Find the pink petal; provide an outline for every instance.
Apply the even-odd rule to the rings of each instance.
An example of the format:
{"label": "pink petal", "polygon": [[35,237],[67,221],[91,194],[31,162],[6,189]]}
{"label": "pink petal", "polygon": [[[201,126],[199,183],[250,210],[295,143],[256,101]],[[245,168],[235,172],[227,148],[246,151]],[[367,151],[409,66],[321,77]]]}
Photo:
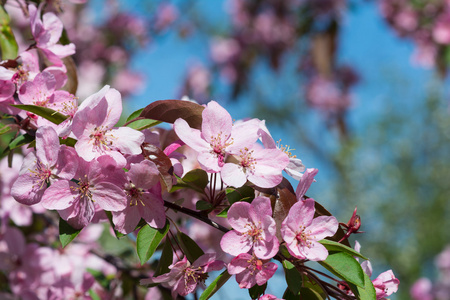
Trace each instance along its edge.
{"label": "pink petal", "polygon": [[53,128],[49,127],[40,127],[36,132],[36,155],[40,162],[46,165],[50,166],[54,166],[57,162],[60,145],[58,136],[56,132]]}
{"label": "pink petal", "polygon": [[201,129],[202,136],[208,143],[212,142],[211,138],[216,138],[219,133],[224,143],[231,134],[232,126],[232,119],[230,115],[224,108],[214,101],[210,101],[205,108],[202,113],[202,131]]}
{"label": "pink petal", "polygon": [[331,216],[320,216],[314,219],[313,219],[311,224],[306,228],[311,231],[311,235],[315,237],[313,238],[318,241],[323,239],[326,237],[333,236],[336,232],[338,228],[339,224],[339,223],[335,217]]}
{"label": "pink petal", "polygon": [[129,154],[134,155],[142,153],[141,145],[144,141],[144,136],[141,132],[131,128],[127,127],[121,127],[111,130],[108,135],[112,136],[116,139],[112,147],[114,147],[124,154]]}
{"label": "pink petal", "polygon": [[232,255],[239,255],[239,254],[248,252],[252,247],[252,243],[251,242],[247,237],[240,234],[235,231],[230,231],[224,235],[221,240],[220,245],[223,251]]}
{"label": "pink petal", "polygon": [[14,183],[11,189],[11,194],[15,200],[22,204],[28,205],[32,205],[37,203],[41,201],[42,197],[47,186],[47,182],[42,182],[41,178],[32,173],[25,173],[20,175]]}
{"label": "pink petal", "polygon": [[145,207],[140,206],[140,216],[151,226],[155,228],[163,228],[166,222],[166,218],[164,206],[162,200],[157,198],[153,196],[149,193],[144,193],[142,196]]}
{"label": "pink petal", "polygon": [[193,149],[198,152],[206,151],[210,151],[211,147],[209,143],[204,140],[201,136],[201,132],[199,130],[191,128],[185,120],[180,118],[174,122],[174,130],[178,137],[187,145]]}
{"label": "pink petal", "polygon": [[124,234],[127,234],[133,232],[141,219],[139,208],[139,207],[135,205],[133,206],[127,206],[127,208],[122,211],[118,212],[112,212],[113,218],[113,222],[115,225],[115,229]]}
{"label": "pink petal", "polygon": [[127,203],[125,194],[123,189],[111,183],[107,182],[102,182],[95,184],[95,188],[91,190],[92,198],[102,209],[109,211],[120,211],[126,208]]}
{"label": "pink petal", "polygon": [[278,252],[279,248],[279,244],[278,239],[275,237],[270,240],[263,240],[255,242],[253,245],[255,256],[261,259],[269,259],[275,256]]}
{"label": "pink petal", "polygon": [[296,192],[297,199],[302,199],[311,185],[314,180],[314,178],[317,174],[319,169],[315,169],[311,168],[306,170],[306,171],[303,175],[297,187]]}
{"label": "pink petal", "polygon": [[222,168],[221,172],[221,176],[224,183],[229,186],[234,186],[232,187],[238,188],[242,186],[246,183],[247,179],[247,177],[243,170],[243,168],[236,164],[230,163],[226,163]]}
{"label": "pink petal", "polygon": [[129,171],[127,175],[130,180],[136,187],[144,189],[148,189],[155,185],[155,184],[159,182],[159,172],[156,165],[152,162],[148,160],[144,160],[138,164],[131,164]]}
{"label": "pink petal", "polygon": [[275,263],[270,262],[263,265],[263,269],[259,272],[256,274],[255,278],[256,282],[258,285],[262,285],[266,283],[275,273],[278,267]]}
{"label": "pink petal", "polygon": [[309,226],[313,219],[315,211],[315,206],[314,208],[315,201],[311,198],[295,203],[291,208],[288,214],[286,225],[295,231],[301,226]]}
{"label": "pink petal", "polygon": [[54,210],[60,210],[65,209],[74,204],[75,199],[78,195],[78,192],[76,191],[77,185],[76,183],[66,180],[60,180],[53,183],[45,192],[41,202],[42,206],[47,209]]}
{"label": "pink petal", "polygon": [[231,226],[238,232],[243,233],[248,231],[248,225],[252,223],[251,222],[249,218],[249,212],[251,208],[251,204],[250,204],[246,202],[235,202],[230,208],[227,215],[228,221]]}
{"label": "pink petal", "polygon": [[256,119],[252,119],[247,121],[241,122],[234,125],[232,129],[232,134],[233,142],[228,148],[227,146],[227,151],[232,154],[239,154],[241,149],[248,148],[252,148],[254,143],[259,139],[258,131],[260,126],[260,120]]}
{"label": "pink petal", "polygon": [[220,172],[222,168],[223,167],[219,165],[219,159],[215,153],[214,153],[203,151],[198,154],[197,159],[202,169],[210,173],[216,173]]}
{"label": "pink petal", "polygon": [[231,261],[227,267],[228,273],[232,275],[238,274],[242,272],[247,269],[250,265],[249,261],[253,260],[252,255],[251,255],[247,253],[244,253],[240,254]]}
{"label": "pink petal", "polygon": [[328,252],[326,248],[321,244],[315,241],[309,241],[312,243],[312,247],[307,247],[300,244],[299,245],[299,250],[302,255],[307,259],[311,260],[312,261],[322,261],[326,259],[328,255]]}

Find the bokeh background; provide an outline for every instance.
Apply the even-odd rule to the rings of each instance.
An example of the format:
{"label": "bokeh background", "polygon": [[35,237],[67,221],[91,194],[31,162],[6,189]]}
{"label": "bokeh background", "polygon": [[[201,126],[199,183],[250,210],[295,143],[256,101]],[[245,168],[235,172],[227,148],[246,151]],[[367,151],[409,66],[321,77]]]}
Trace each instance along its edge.
{"label": "bokeh background", "polygon": [[[421,277],[429,278],[433,291],[442,290],[443,299],[450,299],[449,259],[436,261],[436,257],[450,242],[450,113],[447,69],[450,62],[450,2],[443,0],[186,0],[175,1],[92,0],[85,3],[54,1],[60,7],[68,38],[78,47],[74,59],[78,67],[78,96],[83,99],[107,84],[120,90],[126,101],[126,111],[130,113],[156,100],[190,98],[202,103],[214,99],[229,110],[234,119],[253,117],[264,119],[275,140],[281,139],[281,144],[290,146],[292,154],[302,159],[306,167],[320,169],[309,195],[324,205],[342,222],[347,222],[356,206],[361,217],[363,234],[356,236],[363,246],[362,252],[373,260],[374,276],[390,268],[401,281],[399,292],[391,299],[410,299],[410,287]],[[248,299],[247,292],[241,291],[232,280],[216,297],[220,299]],[[282,276],[269,284],[269,290],[278,296],[283,292]]]}

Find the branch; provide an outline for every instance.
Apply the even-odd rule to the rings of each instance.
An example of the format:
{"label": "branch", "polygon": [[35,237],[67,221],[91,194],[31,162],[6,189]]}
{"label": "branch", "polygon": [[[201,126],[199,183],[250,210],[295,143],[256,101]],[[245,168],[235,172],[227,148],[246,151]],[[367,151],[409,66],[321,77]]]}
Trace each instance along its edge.
{"label": "branch", "polygon": [[206,217],[202,214],[198,212],[178,205],[168,201],[164,200],[164,206],[173,210],[178,211],[195,218],[219,230],[225,233],[226,233],[230,230]]}

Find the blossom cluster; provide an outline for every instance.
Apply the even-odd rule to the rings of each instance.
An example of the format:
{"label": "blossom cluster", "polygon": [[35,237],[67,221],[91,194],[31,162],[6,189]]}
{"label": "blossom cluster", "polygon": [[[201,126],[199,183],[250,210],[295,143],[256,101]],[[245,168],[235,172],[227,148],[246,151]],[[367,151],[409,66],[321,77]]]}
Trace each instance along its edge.
{"label": "blossom cluster", "polygon": [[[227,268],[221,276],[234,275],[241,289],[265,285],[279,268],[273,259],[290,265],[312,283],[318,278],[303,264],[308,261],[319,262],[332,271],[339,267],[326,259],[337,252],[343,254],[350,263],[357,261],[348,253],[355,254],[345,240],[360,227],[359,219],[354,216],[345,227],[346,233],[335,218],[306,194],[317,173],[317,169],[306,169],[301,160],[292,155],[288,149],[275,143],[263,120],[255,119],[233,121],[227,110],[213,100],[202,106],[191,101],[169,100],[152,103],[128,121],[126,126],[117,126],[122,114],[122,97],[119,91],[107,85],[79,102],[77,97],[65,88],[70,78],[65,59],[76,52],[73,43],[61,44],[63,24],[54,12],[43,12],[44,5],[28,4],[29,24],[34,42],[15,58],[3,61],[0,66],[0,109],[11,121],[6,130],[15,130],[19,140],[29,138],[22,150],[23,156],[13,155],[15,140],[8,145],[14,169],[0,176],[1,209],[0,246],[0,268],[6,275],[12,294],[29,299],[62,299],[73,296],[111,298],[122,291],[113,288],[113,279],[106,284],[103,280],[120,271],[142,285],[160,284],[171,289],[173,297],[194,293],[199,285],[203,287],[210,272]],[[142,264],[146,263],[155,251],[161,250],[160,264],[155,271],[137,275],[97,251],[96,241],[104,226],[95,223],[108,224],[117,238],[130,233],[136,241],[136,249]],[[396,291],[399,282],[390,270],[381,278],[364,283],[364,277],[355,279],[339,269],[340,278],[338,287],[324,286],[325,292],[337,297],[346,294],[354,283],[364,290],[365,284],[377,291],[377,299]],[[212,251],[204,253],[202,248],[179,228],[193,231],[164,207],[193,217],[225,233]],[[9,221],[20,227],[30,225],[33,213],[41,214],[46,223],[53,225],[59,218],[59,234],[63,248],[54,246],[58,233],[50,230],[25,238],[22,231],[11,225]],[[173,130],[150,129],[156,121],[173,123]],[[283,175],[283,171],[299,182],[295,192]],[[262,291],[256,296],[261,299],[279,299]],[[290,286],[286,293],[300,294],[297,286]],[[136,121],[146,121],[145,127],[131,126]],[[362,268],[357,263],[353,272],[357,273]],[[164,239],[164,249],[156,249]],[[79,234],[77,242],[69,244]],[[188,199],[181,205],[184,196]]]}
{"label": "blossom cluster", "polygon": [[417,64],[427,67],[431,67],[438,66],[441,70],[446,68],[445,64],[442,64],[442,56],[444,56],[450,43],[450,27],[449,23],[450,17],[450,6],[448,1],[417,2],[406,0],[384,0],[380,2],[380,8],[382,15],[399,36],[411,39],[416,45],[416,50],[413,59]]}

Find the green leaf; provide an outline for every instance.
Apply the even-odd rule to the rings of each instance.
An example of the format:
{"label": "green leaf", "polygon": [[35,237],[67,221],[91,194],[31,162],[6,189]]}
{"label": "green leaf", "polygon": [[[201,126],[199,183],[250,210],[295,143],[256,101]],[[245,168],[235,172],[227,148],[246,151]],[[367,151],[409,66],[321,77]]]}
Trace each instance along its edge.
{"label": "green leaf", "polygon": [[262,295],[263,295],[267,287],[267,282],[261,286],[257,285],[257,284],[253,286],[253,287],[249,289],[249,294],[252,300],[253,299],[257,299]]}
{"label": "green leaf", "polygon": [[139,109],[130,114],[130,115],[126,120],[126,122],[130,122],[130,121],[135,119],[140,116],[141,112],[145,109],[144,108],[140,108],[142,109]]}
{"label": "green leaf", "polygon": [[7,133],[13,128],[9,126],[10,125],[2,124],[0,122],[0,135],[2,135]]}
{"label": "green leaf", "polygon": [[185,120],[192,128],[200,129],[202,122],[202,114],[204,107],[200,105],[193,102],[188,101],[176,100],[160,100],[152,103],[145,107],[141,113],[139,117],[156,120],[168,123],[174,123],[176,119],[181,118]]}
{"label": "green leaf", "polygon": [[172,264],[173,260],[173,250],[171,244],[171,242],[167,237],[162,251],[161,256],[155,271],[154,277],[167,273],[170,271],[169,266]]}
{"label": "green leaf", "polygon": [[357,298],[357,299],[366,300],[376,300],[376,292],[372,282],[367,274],[364,273],[365,277],[365,283],[364,288],[349,283],[349,286]]}
{"label": "green leaf", "polygon": [[91,300],[101,300],[100,296],[93,290],[91,288],[88,292],[90,297],[93,299]]}
{"label": "green leaf", "polygon": [[285,276],[288,287],[294,295],[298,295],[302,286],[302,277],[300,273],[295,267],[293,264],[286,260],[284,260],[283,263],[283,267],[285,271]]}
{"label": "green leaf", "polygon": [[254,194],[255,192],[251,187],[247,186],[243,186],[241,187],[236,189],[232,188],[227,188],[226,191],[226,196],[230,204],[243,200],[245,198],[254,199],[255,195]]}
{"label": "green leaf", "polygon": [[188,236],[182,232],[178,230],[176,237],[179,244],[186,256],[188,260],[192,263],[198,259],[198,258],[204,254],[203,250],[197,245],[197,243]]}
{"label": "green leaf", "polygon": [[61,244],[63,248],[66,246],[80,233],[81,229],[75,229],[71,226],[64,220],[60,217],[59,224],[59,237]]}
{"label": "green leaf", "polygon": [[171,192],[183,188],[187,188],[192,189],[200,193],[204,194],[205,192],[205,188],[209,182],[207,173],[204,170],[200,169],[195,169],[190,171],[183,176],[183,178],[178,178],[178,181],[176,185],[172,188]]}
{"label": "green leaf", "polygon": [[2,6],[0,6],[0,44],[2,55],[2,60],[13,59],[17,58],[18,52],[18,45],[16,41],[13,33],[10,26],[10,19],[8,15]]}
{"label": "green leaf", "polygon": [[225,270],[217,277],[215,279],[205,290],[201,295],[199,299],[200,300],[206,300],[213,296],[231,277],[231,275]]}
{"label": "green leaf", "polygon": [[365,279],[364,272],[361,267],[358,261],[351,255],[347,253],[343,252],[330,252],[326,260],[318,262],[324,267],[335,275],[349,283],[351,283],[363,288],[365,284]]}
{"label": "green leaf", "polygon": [[64,139],[62,138],[58,139],[60,140],[60,144],[63,145],[63,144],[68,146],[70,147],[74,147],[77,141],[78,140],[68,137]]}
{"label": "green leaf", "polygon": [[33,105],[11,105],[13,106],[20,109],[31,112],[48,120],[53,123],[58,125],[68,118],[69,117],[56,111],[52,109],[45,107]]}
{"label": "green leaf", "polygon": [[137,236],[136,244],[136,248],[141,264],[142,265],[149,260],[162,240],[166,235],[169,230],[170,226],[169,222],[167,220],[164,227],[160,229],[153,228],[148,225],[142,227]]}
{"label": "green leaf", "polygon": [[286,288],[286,289],[283,295],[282,299],[287,300],[301,300],[300,295],[297,295],[293,293],[292,292],[289,288]]}
{"label": "green leaf", "polygon": [[322,300],[326,299],[319,293],[313,289],[306,287],[301,287],[300,290],[301,299],[314,300]]}
{"label": "green leaf", "polygon": [[127,127],[133,128],[133,129],[141,131],[148,128],[155,126],[161,123],[161,121],[154,120],[150,119],[140,119],[128,124]]}
{"label": "green leaf", "polygon": [[106,277],[104,273],[98,270],[87,268],[86,271],[89,272],[102,287],[107,290],[110,290],[110,280]]}
{"label": "green leaf", "polygon": [[359,257],[365,260],[369,260],[368,259],[360,253],[353,249],[347,246],[337,242],[331,240],[327,240],[325,239],[318,242],[324,245],[329,252],[344,252],[350,254],[350,255]]}
{"label": "green leaf", "polygon": [[10,151],[14,149],[30,143],[34,141],[35,137],[32,136],[27,134],[23,134],[25,135],[20,135],[12,141],[10,143],[8,147]]}
{"label": "green leaf", "polygon": [[196,209],[200,211],[203,211],[208,210],[212,208],[212,204],[208,202],[203,200],[200,200],[196,202]]}

